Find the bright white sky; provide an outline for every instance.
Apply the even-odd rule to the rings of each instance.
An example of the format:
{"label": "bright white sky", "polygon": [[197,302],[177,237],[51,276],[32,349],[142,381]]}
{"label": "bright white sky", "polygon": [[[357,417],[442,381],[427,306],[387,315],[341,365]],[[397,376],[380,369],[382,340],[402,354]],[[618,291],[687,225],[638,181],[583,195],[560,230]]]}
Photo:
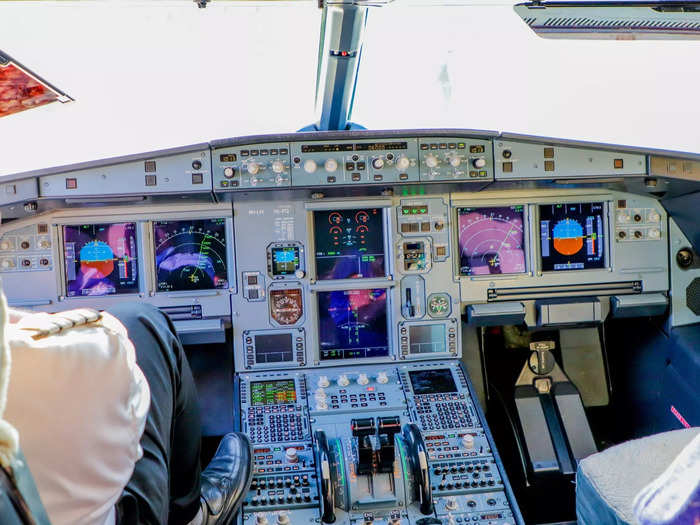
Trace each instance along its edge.
{"label": "bright white sky", "polygon": [[[0,175],[39,168],[184,145],[219,138],[251,134],[294,131],[314,120],[313,106],[320,14],[315,2],[273,3],[264,6],[213,1],[207,9],[199,9],[189,0],[176,1],[50,2],[0,2],[0,48],[75,98],[77,102],[51,105],[0,119]],[[485,129],[640,146],[700,152],[700,41],[558,41],[537,38],[504,1],[476,6],[429,7],[404,5],[398,0],[394,4],[370,12],[353,120],[371,129],[437,127]]]}

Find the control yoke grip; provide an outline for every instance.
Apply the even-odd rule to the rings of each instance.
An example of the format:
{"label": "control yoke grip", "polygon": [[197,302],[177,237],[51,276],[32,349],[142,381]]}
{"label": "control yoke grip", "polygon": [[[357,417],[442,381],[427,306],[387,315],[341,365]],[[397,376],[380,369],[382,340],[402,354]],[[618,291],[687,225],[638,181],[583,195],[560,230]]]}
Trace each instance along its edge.
{"label": "control yoke grip", "polygon": [[328,441],[324,431],[319,430],[314,432],[314,451],[316,463],[319,474],[321,498],[321,503],[322,521],[325,523],[333,523],[337,520],[334,512],[335,504],[333,486],[331,475],[331,462]]}
{"label": "control yoke grip", "polygon": [[412,422],[404,426],[402,434],[407,445],[409,460],[413,474],[418,487],[420,507],[421,513],[427,515],[433,513],[433,507],[432,488],[430,482],[429,474],[427,449],[424,441],[418,426]]}

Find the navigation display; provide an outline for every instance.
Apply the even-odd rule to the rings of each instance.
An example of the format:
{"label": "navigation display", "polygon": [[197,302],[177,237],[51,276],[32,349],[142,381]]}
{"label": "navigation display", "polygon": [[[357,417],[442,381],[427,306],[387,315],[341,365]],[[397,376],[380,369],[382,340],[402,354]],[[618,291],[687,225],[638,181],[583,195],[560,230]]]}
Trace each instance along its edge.
{"label": "navigation display", "polygon": [[388,356],[389,350],[387,323],[387,289],[366,289],[364,290],[350,290],[317,292],[318,300],[320,352],[320,359],[325,360],[382,357]]}
{"label": "navigation display", "polygon": [[277,381],[260,381],[251,383],[251,402],[252,406],[260,406],[286,404],[296,404],[296,393],[294,380],[279,380]]}
{"label": "navigation display", "polygon": [[526,269],[526,256],[524,246],[524,205],[499,207],[457,207],[459,235],[458,240],[460,256],[459,275],[511,274],[524,273]]}
{"label": "navigation display", "polygon": [[91,224],[63,227],[66,292],[67,297],[86,296],[97,296],[138,292],[138,252],[136,234],[136,223],[99,224]]}
{"label": "navigation display", "polygon": [[322,280],[385,277],[384,229],[382,208],[330,211],[314,211],[314,228],[316,251],[316,261],[317,279]]}
{"label": "navigation display", "polygon": [[254,336],[255,341],[255,362],[259,364],[286,362],[293,361],[293,338],[291,333],[275,334],[259,334]]}
{"label": "navigation display", "polygon": [[417,395],[443,393],[451,393],[457,391],[457,387],[450,369],[438,369],[436,370],[421,370],[409,371],[409,375],[413,391]]}
{"label": "navigation display", "polygon": [[541,247],[541,271],[551,271],[596,269],[605,267],[605,246],[604,203],[600,202],[593,203],[579,203],[544,205],[539,206],[540,239]]}
{"label": "navigation display", "polygon": [[153,222],[157,281],[157,289],[164,292],[177,291],[219,289],[225,289],[229,287],[227,267],[226,232],[226,218],[179,221],[157,221]]}

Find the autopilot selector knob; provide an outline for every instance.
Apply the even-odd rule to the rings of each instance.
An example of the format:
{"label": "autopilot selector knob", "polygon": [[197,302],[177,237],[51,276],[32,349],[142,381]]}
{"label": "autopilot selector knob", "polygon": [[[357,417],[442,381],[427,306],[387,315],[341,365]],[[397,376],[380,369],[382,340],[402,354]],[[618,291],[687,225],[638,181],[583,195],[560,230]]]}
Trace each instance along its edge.
{"label": "autopilot selector knob", "polygon": [[469,450],[473,448],[474,446],[474,436],[471,434],[465,434],[462,439],[462,443],[465,448]]}
{"label": "autopilot selector knob", "polygon": [[486,159],[482,157],[478,157],[480,158],[473,159],[472,162],[473,167],[477,169],[481,169],[485,167],[486,165]]}
{"label": "autopilot selector knob", "polygon": [[362,373],[360,375],[359,373],[357,380],[357,384],[362,385],[367,385],[369,383],[369,379],[367,375],[368,374]]}
{"label": "autopilot selector knob", "polygon": [[457,156],[452,156],[454,157],[450,158],[450,164],[452,167],[457,168],[461,165],[461,158]]}
{"label": "autopilot selector knob", "polygon": [[396,166],[399,171],[404,171],[408,169],[410,165],[410,160],[405,156],[400,156],[396,161]]}
{"label": "autopilot selector knob", "polygon": [[279,160],[275,160],[272,164],[272,171],[275,173],[282,173],[285,171],[285,167],[283,162]]}
{"label": "autopilot selector knob", "polygon": [[388,383],[389,379],[386,372],[384,371],[379,371],[377,377],[377,382],[381,384],[385,384]]}
{"label": "autopilot selector knob", "polygon": [[308,173],[313,173],[316,171],[317,167],[317,163],[312,159],[307,159],[303,164],[303,169]]}
{"label": "autopilot selector knob", "polygon": [[261,165],[256,162],[249,162],[247,165],[247,170],[250,174],[254,175],[258,173],[261,169]]}
{"label": "autopilot selector knob", "polygon": [[426,156],[425,161],[427,167],[430,168],[434,168],[438,166],[439,162],[437,157],[431,154],[430,154]]}
{"label": "autopilot selector knob", "polygon": [[256,517],[256,525],[267,525],[270,523],[265,515],[266,514],[257,514]]}
{"label": "autopilot selector knob", "polygon": [[276,525],[288,525],[291,523],[288,515],[286,512],[282,511],[278,515],[276,519]]}
{"label": "autopilot selector knob", "polygon": [[285,458],[288,463],[297,463],[299,459],[297,449],[293,447],[291,447],[285,450]]}
{"label": "autopilot selector knob", "polygon": [[338,386],[344,387],[348,386],[350,382],[348,376],[345,374],[341,374],[338,378],[337,382]]}
{"label": "autopilot selector knob", "polygon": [[317,383],[319,387],[324,388],[328,387],[330,385],[330,381],[326,375],[323,375],[319,376],[318,381]]}
{"label": "autopilot selector knob", "polygon": [[336,171],[338,167],[338,163],[335,159],[331,158],[330,158],[326,160],[324,164],[324,168],[327,172],[332,173]]}

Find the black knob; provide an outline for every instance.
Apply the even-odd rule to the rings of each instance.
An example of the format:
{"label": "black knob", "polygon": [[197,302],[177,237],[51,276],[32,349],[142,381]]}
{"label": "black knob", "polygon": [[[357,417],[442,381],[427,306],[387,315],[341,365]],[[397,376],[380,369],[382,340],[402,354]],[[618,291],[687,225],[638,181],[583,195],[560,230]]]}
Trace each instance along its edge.
{"label": "black knob", "polygon": [[683,248],[677,252],[676,256],[676,260],[679,267],[684,268],[689,268],[693,263],[694,259],[693,252],[688,248]]}
{"label": "black knob", "polygon": [[512,154],[511,150],[505,149],[502,153],[503,158],[507,159],[511,158]]}
{"label": "black knob", "polygon": [[192,168],[196,170],[197,170],[201,169],[202,165],[202,162],[199,160],[194,160],[192,163]]}

